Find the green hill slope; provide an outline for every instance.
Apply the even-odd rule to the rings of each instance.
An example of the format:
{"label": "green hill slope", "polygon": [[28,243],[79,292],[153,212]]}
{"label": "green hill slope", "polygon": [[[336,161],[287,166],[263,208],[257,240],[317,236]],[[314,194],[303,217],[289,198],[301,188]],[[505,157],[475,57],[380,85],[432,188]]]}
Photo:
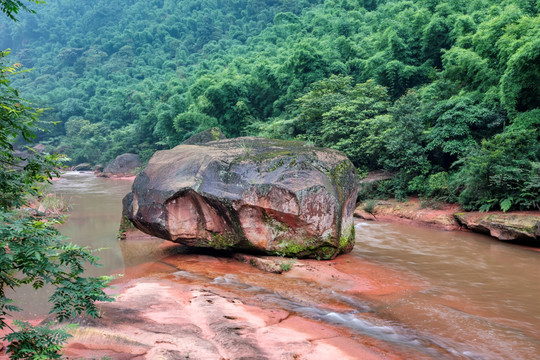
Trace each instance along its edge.
{"label": "green hill slope", "polygon": [[67,152],[75,162],[104,162],[125,151],[137,152],[147,157],[157,149],[173,147],[191,134],[213,126],[220,126],[228,136],[253,135],[283,138],[299,138],[344,151],[362,171],[381,169],[398,173],[394,179],[382,183],[377,192],[399,197],[413,193],[461,202],[466,208],[538,208],[540,201],[540,41],[539,1],[529,0],[422,0],[410,1],[374,0],[266,1],[262,0],[154,1],[86,2],[52,1],[40,7],[38,16],[25,15],[17,25],[0,25],[0,47],[13,47],[15,60],[35,69],[16,85],[38,105],[50,107],[43,120],[57,123],[41,140],[52,148]]}

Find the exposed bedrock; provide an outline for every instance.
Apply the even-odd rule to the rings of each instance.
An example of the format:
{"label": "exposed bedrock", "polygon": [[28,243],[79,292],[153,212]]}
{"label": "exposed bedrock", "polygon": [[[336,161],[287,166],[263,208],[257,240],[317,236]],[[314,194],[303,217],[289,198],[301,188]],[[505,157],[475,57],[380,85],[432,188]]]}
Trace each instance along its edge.
{"label": "exposed bedrock", "polygon": [[530,214],[522,213],[480,213],[476,212],[466,213],[463,212],[454,214],[457,221],[462,225],[475,232],[484,233],[503,241],[526,241],[536,246],[540,244],[540,215],[531,212]]}
{"label": "exposed bedrock", "polygon": [[274,140],[248,137],[215,141],[200,145],[180,145],[171,150],[159,151],[153,156],[144,170],[135,180],[131,192],[124,198],[124,214],[141,230],[149,234],[187,245],[220,249],[239,249],[286,256],[331,259],[338,254],[351,251],[354,245],[353,215],[357,193],[356,171],[351,162],[340,151],[312,147],[303,142]]}

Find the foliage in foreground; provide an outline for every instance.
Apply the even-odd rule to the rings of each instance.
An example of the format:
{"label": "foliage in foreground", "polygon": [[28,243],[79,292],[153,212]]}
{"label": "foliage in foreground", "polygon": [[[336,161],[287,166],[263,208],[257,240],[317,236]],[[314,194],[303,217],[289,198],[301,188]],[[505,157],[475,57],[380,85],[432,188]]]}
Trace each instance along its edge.
{"label": "foliage in foreground", "polygon": [[50,359],[61,359],[62,344],[65,343],[70,336],[66,329],[59,329],[53,330],[49,327],[53,325],[52,323],[47,326],[31,326],[28,322],[18,321],[13,321],[19,331],[8,334],[5,338],[9,343],[7,350],[11,359],[47,360]]}
{"label": "foliage in foreground", "polygon": [[85,263],[97,265],[98,258],[88,249],[66,242],[55,227],[60,221],[52,218],[39,216],[33,211],[26,209],[28,195],[39,195],[38,184],[58,175],[57,169],[61,166],[59,156],[41,155],[28,149],[30,155],[17,156],[13,144],[18,136],[29,143],[35,138],[34,132],[37,128],[37,116],[41,113],[28,105],[10,85],[10,76],[17,73],[17,66],[7,66],[3,65],[7,52],[0,52],[0,330],[12,330],[3,339],[10,342],[7,349],[12,359],[51,359],[60,357],[61,346],[69,336],[64,329],[53,329],[49,326],[41,327],[33,327],[25,322],[14,322],[18,330],[12,328],[7,320],[22,310],[5,294],[8,289],[15,290],[21,286],[30,285],[37,291],[47,285],[53,287],[54,291],[49,300],[52,304],[52,310],[59,322],[83,313],[93,317],[99,316],[95,301],[112,301],[112,298],[104,293],[103,289],[110,281],[110,277],[83,277]]}

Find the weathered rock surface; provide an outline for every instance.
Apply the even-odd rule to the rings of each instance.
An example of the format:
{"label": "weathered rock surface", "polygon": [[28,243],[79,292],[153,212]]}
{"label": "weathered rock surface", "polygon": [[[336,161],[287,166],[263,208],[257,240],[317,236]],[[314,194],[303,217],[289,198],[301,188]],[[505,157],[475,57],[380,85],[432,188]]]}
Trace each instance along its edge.
{"label": "weathered rock surface", "polygon": [[171,150],[156,152],[144,170],[135,180],[131,192],[124,198],[124,214],[140,229],[149,234],[190,246],[209,247],[220,249],[242,249],[271,254],[300,257],[334,258],[337,254],[350,251],[354,245],[354,233],[353,214],[357,191],[356,173],[353,164],[341,153],[334,150],[309,147],[302,142],[273,140],[258,138],[240,138],[211,142],[201,145],[180,145]]}
{"label": "weathered rock surface", "polygon": [[81,163],[75,166],[74,166],[72,170],[75,171],[85,171],[92,170],[92,165],[89,163]]}
{"label": "weathered rock surface", "polygon": [[181,143],[184,145],[198,145],[207,143],[212,141],[216,141],[226,139],[226,137],[219,128],[216,127],[203,131],[190,137]]}
{"label": "weathered rock surface", "polygon": [[120,285],[122,289],[115,302],[99,305],[105,315],[100,319],[86,319],[74,330],[64,351],[66,359],[117,359],[121,360],[154,359],[176,360],[181,359],[214,360],[234,359],[265,360],[299,359],[306,360],[337,359],[396,360],[403,358],[382,343],[366,337],[352,336],[331,324],[302,317],[268,304],[260,305],[249,305],[234,295],[221,290],[215,285],[186,284],[176,280],[148,278],[137,278],[124,285]]}
{"label": "weathered rock surface", "polygon": [[535,241],[540,244],[540,237],[539,233],[540,223],[540,214],[517,214],[491,213],[487,214],[474,212],[469,213],[457,213],[454,215],[456,219],[460,224],[473,231],[488,234],[500,240],[509,241],[531,241]]}
{"label": "weathered rock surface", "polygon": [[[318,314],[346,315],[358,311],[358,302],[350,299],[372,299],[394,297],[408,298],[427,289],[426,284],[414,276],[347,254],[326,262],[307,259],[272,259],[292,264],[290,271],[278,275],[262,271],[227,256],[211,256],[209,251],[200,251],[164,241],[156,248],[149,245],[149,241],[156,243],[149,235],[134,230],[128,232],[127,241],[121,243],[125,261],[124,276],[114,281],[114,287],[106,291],[115,294],[116,302],[99,304],[102,317],[97,320],[86,316],[75,319],[78,325],[63,352],[66,359],[159,359],[238,360],[243,359],[296,360],[383,360],[422,359],[427,356],[411,347],[393,346],[391,342],[378,340],[366,333],[350,329],[346,323],[334,323],[323,317],[312,318],[313,310]],[[51,317],[42,324],[52,321]]]}
{"label": "weathered rock surface", "polygon": [[127,153],[118,156],[110,163],[107,165],[103,171],[103,176],[126,176],[135,175],[137,168],[141,168],[142,163],[138,155],[134,154]]}

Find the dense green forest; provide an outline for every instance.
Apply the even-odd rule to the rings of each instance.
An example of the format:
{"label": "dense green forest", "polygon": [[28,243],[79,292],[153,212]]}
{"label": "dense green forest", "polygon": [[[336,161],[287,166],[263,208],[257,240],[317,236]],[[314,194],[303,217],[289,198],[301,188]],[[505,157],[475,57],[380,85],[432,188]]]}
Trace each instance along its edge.
{"label": "dense green forest", "polygon": [[41,117],[49,131],[37,136],[52,151],[67,153],[73,164],[81,162],[104,163],[124,152],[136,152],[147,160],[155,150],[173,147],[194,133],[218,125],[228,137],[250,135],[278,138],[297,138],[344,151],[363,174],[378,169],[396,174],[361,196],[405,196],[413,194],[460,202],[466,209],[532,209],[540,207],[540,2],[535,0],[201,0],[142,0],[104,1],[48,0],[36,14],[21,14],[18,22],[0,22],[0,48],[12,48],[11,60],[35,69],[13,83],[35,105],[48,108]]}

